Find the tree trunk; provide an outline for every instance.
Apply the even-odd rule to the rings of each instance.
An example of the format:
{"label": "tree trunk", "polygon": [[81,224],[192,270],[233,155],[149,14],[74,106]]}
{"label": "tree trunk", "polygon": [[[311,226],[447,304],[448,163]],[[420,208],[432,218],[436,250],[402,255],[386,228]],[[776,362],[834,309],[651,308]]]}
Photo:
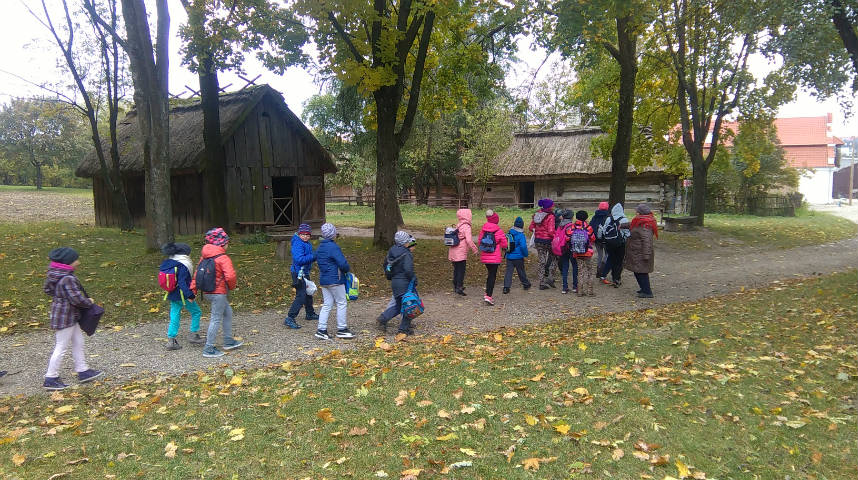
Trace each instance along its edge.
{"label": "tree trunk", "polygon": [[696,225],[703,226],[706,206],[706,185],[708,173],[708,168],[705,163],[703,157],[702,150],[696,149],[691,154],[693,185],[691,212],[691,216],[697,216]]}
{"label": "tree trunk", "polygon": [[[118,134],[117,130],[118,114],[118,108],[111,107],[109,116],[110,148],[111,165],[109,171],[110,185],[113,201],[119,211],[120,221],[120,230],[126,231],[130,231],[134,229],[134,221],[130,210],[130,206],[128,202],[120,167],[120,156],[118,146]],[[97,140],[100,146],[100,138]]]}
{"label": "tree trunk", "polygon": [[615,142],[611,151],[612,163],[612,171],[609,198],[609,204],[625,203],[625,196],[633,130],[633,124],[635,96],[635,85],[637,70],[636,34],[631,31],[630,16],[616,18],[618,42],[615,58],[620,67],[620,80],[617,128]]}
{"label": "tree trunk", "polygon": [[199,79],[203,117],[203,136],[206,153],[206,160],[204,170],[209,209],[208,213],[211,226],[220,226],[226,228],[230,225],[226,198],[225,175],[225,154],[222,145],[219,111],[219,85],[217,72],[213,67],[210,57],[203,58],[198,56],[200,66]]}
{"label": "tree trunk", "polygon": [[396,139],[395,130],[398,102],[395,87],[387,86],[378,89],[374,94],[378,116],[376,133],[377,137],[376,153],[377,159],[377,165],[375,199],[374,245],[386,248],[392,245],[394,235],[398,228],[403,222],[397,196],[398,189],[396,173],[396,166],[400,150],[400,146]]}

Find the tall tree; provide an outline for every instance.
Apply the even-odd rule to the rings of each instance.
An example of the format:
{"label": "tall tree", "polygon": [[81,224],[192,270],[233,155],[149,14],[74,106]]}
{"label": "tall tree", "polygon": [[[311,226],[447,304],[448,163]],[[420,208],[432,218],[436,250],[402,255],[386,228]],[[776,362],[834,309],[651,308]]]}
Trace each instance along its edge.
{"label": "tall tree", "polygon": [[611,150],[612,170],[609,200],[611,204],[624,202],[628,169],[634,130],[635,88],[638,69],[638,38],[650,26],[652,19],[652,2],[641,0],[603,0],[595,1],[559,0],[549,7],[551,13],[556,16],[549,44],[569,55],[578,57],[579,63],[584,63],[592,53],[591,48],[603,48],[617,63],[619,70],[616,125],[613,129],[614,143]]}
{"label": "tall tree", "polygon": [[717,0],[669,0],[659,4],[660,10],[655,30],[670,57],[670,64],[677,81],[677,102],[681,129],[681,139],[692,164],[693,190],[691,214],[697,217],[697,225],[704,225],[706,191],[708,170],[715,158],[721,139],[723,122],[747,96],[754,86],[754,79],[748,69],[748,58],[758,50],[760,37],[765,27],[765,9],[759,2],[739,0],[724,3]]}
{"label": "tall tree", "polygon": [[[88,59],[87,45],[76,44],[76,33],[85,31],[77,26],[66,0],[62,0],[65,23],[56,26],[46,2],[42,0],[43,17],[30,9],[31,14],[49,31],[62,54],[67,69],[82,100],[83,105],[68,96],[69,103],[79,110],[88,120],[93,144],[100,167],[101,175],[119,213],[121,230],[132,230],[134,226],[121,174],[117,135],[117,126],[120,100],[123,96],[121,89],[124,66],[123,58],[116,40],[109,36],[91,14],[85,15],[92,29],[94,41],[99,55],[96,60]],[[83,0],[96,15],[108,17],[106,21],[114,30],[118,28],[117,0],[107,0],[100,7],[92,0]],[[108,163],[102,142],[99,115],[103,103],[108,108],[108,122],[110,145],[110,162]],[[87,74],[93,72],[97,79],[87,78]],[[100,98],[104,91],[104,99]]]}
{"label": "tall tree", "polygon": [[220,130],[218,71],[235,70],[241,72],[246,52],[254,51],[266,67],[282,74],[288,64],[303,64],[307,59],[300,49],[308,38],[302,24],[295,19],[291,12],[267,0],[180,0],[188,15],[188,23],[180,28],[180,34],[186,42],[183,48],[183,62],[198,74],[204,123],[203,136],[206,153],[204,172],[206,182],[210,221],[216,225],[229,225],[231,221],[226,203],[225,159]]}
{"label": "tall tree", "polygon": [[153,250],[174,239],[171,198],[171,173],[170,168],[168,84],[169,52],[168,48],[170,19],[167,0],[154,0],[157,14],[155,43],[152,42],[145,0],[122,0],[122,10],[127,37],[123,38],[115,27],[100,19],[89,3],[88,10],[103,28],[110,33],[128,54],[134,87],[134,96],[143,152],[145,182],[147,247]]}
{"label": "tall tree", "polygon": [[32,166],[34,173],[34,185],[38,190],[42,190],[44,178],[43,168],[53,165],[58,159],[67,156],[68,152],[77,151],[77,136],[80,126],[70,106],[64,103],[47,99],[12,99],[10,103],[0,108],[0,152],[4,157],[15,160],[21,170],[26,165]]}

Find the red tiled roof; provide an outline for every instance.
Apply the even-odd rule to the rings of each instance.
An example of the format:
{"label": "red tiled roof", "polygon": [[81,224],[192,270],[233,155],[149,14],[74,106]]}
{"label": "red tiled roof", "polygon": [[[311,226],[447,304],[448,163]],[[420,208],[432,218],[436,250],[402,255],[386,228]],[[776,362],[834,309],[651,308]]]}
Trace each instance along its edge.
{"label": "red tiled roof", "polygon": [[831,137],[828,131],[828,126],[832,120],[830,114],[825,116],[784,118],[776,118],[775,123],[780,141],[782,146],[799,145],[813,145],[844,144],[841,140]]}

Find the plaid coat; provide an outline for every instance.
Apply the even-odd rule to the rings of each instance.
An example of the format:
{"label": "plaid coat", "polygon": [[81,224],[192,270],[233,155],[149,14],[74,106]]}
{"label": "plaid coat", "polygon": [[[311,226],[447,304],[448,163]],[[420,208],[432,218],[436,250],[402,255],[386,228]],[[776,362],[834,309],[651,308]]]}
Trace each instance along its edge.
{"label": "plaid coat", "polygon": [[47,273],[47,277],[43,286],[44,292],[53,297],[50,316],[51,329],[58,330],[70,327],[79,321],[80,315],[79,309],[91,307],[93,304],[86,295],[79,281],[72,271],[56,268],[50,268]]}

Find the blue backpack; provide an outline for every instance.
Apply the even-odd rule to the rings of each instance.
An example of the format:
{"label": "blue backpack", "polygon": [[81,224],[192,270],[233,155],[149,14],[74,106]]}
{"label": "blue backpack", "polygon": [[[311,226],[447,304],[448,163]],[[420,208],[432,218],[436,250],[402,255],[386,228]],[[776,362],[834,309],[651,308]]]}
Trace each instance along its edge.
{"label": "blue backpack", "polygon": [[494,232],[489,232],[484,232],[479,244],[479,250],[483,252],[490,253],[494,253],[497,247],[496,241],[495,237]]}
{"label": "blue backpack", "polygon": [[589,232],[585,229],[576,227],[573,231],[570,239],[571,251],[576,254],[585,254],[589,250],[590,244],[590,239]]}
{"label": "blue backpack", "polygon": [[360,284],[359,279],[352,273],[350,272],[345,275],[346,284],[345,285],[348,300],[352,301],[356,301],[359,297],[359,292]]}
{"label": "blue backpack", "polygon": [[422,314],[425,309],[422,301],[414,288],[414,281],[412,280],[409,285],[407,292],[402,296],[401,312],[406,318],[413,319]]}

